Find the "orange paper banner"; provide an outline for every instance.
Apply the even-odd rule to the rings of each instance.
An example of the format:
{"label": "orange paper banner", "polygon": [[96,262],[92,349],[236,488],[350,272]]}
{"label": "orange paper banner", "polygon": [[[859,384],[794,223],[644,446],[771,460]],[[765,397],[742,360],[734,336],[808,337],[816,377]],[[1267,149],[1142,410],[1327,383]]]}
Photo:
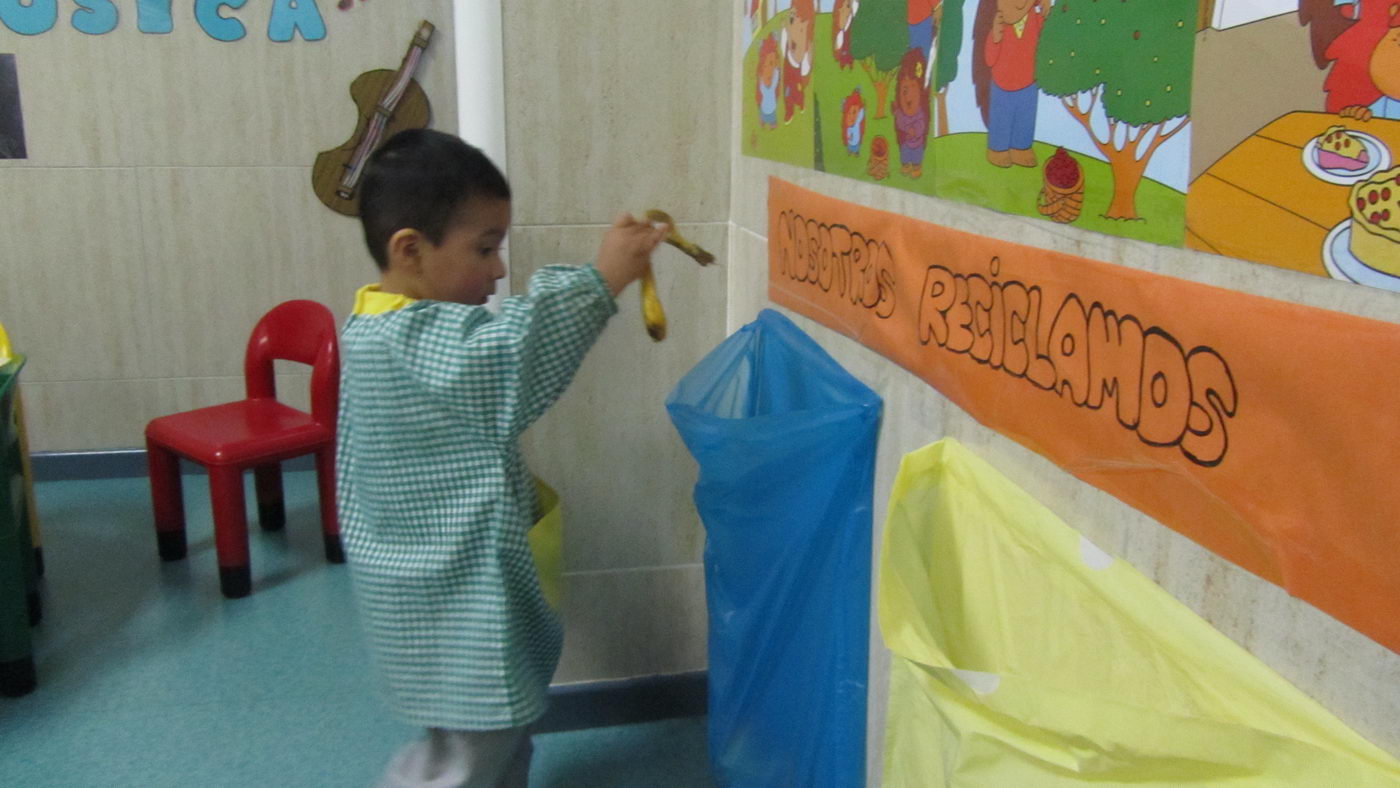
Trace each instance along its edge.
{"label": "orange paper banner", "polygon": [[770,300],[856,339],[921,377],[977,419],[1239,565],[1287,589],[1400,653],[1400,447],[1400,326],[1250,295],[970,234],[825,197],[770,178],[769,209]]}

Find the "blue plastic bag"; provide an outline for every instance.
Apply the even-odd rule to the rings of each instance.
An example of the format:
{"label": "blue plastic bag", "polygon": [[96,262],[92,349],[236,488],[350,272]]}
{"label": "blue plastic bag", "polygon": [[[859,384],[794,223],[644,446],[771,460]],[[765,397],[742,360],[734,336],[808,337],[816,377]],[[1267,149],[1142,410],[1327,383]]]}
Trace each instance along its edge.
{"label": "blue plastic bag", "polygon": [[874,456],[882,404],[878,395],[849,374],[793,323],[773,310],[766,310],[710,353],[678,383],[666,402],[671,419],[701,468],[694,498],[707,533],[704,558],[709,621],[709,752],[714,775],[721,786],[765,788],[864,785]]}

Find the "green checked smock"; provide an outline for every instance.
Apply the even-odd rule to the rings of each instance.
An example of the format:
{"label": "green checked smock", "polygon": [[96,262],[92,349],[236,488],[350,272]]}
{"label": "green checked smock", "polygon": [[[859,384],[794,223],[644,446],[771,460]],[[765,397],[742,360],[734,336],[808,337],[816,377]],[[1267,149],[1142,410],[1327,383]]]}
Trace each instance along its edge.
{"label": "green checked smock", "polygon": [[[500,729],[528,724],[541,716],[562,644],[562,624],[543,598],[526,534],[535,517],[536,490],[516,443],[519,436],[563,391],[616,307],[600,274],[592,267],[550,266],[533,275],[527,295],[505,298],[498,316],[484,308],[437,301],[416,301],[365,290],[341,337],[342,373],[337,460],[338,502],[344,541],[368,638],[387,687],[391,707],[412,724],[456,730]],[[374,296],[390,311],[364,315]]]}

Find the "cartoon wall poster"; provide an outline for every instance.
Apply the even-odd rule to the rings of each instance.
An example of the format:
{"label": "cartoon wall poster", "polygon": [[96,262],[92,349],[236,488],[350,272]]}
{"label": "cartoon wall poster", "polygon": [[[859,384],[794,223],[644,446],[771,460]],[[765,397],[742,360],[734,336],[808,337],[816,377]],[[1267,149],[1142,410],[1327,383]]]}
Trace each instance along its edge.
{"label": "cartoon wall poster", "polygon": [[1199,0],[1125,0],[1110,4],[1087,0],[743,0],[751,34],[744,61],[743,148],[747,154],[901,188],[1108,233],[1181,246],[1189,163],[1191,67]]}
{"label": "cartoon wall poster", "polygon": [[15,55],[11,54],[0,54],[0,159],[22,159],[27,157]]}
{"label": "cartoon wall poster", "polygon": [[[1202,73],[1194,102],[1205,109],[1244,106],[1259,123],[1251,130],[1230,129],[1223,155],[1205,165],[1192,181],[1188,202],[1188,243],[1189,247],[1390,290],[1400,290],[1400,171],[1393,152],[1400,147],[1400,4],[1378,0],[1295,0],[1284,19],[1275,14],[1250,16],[1227,0],[1218,0],[1216,20],[1227,19],[1230,27],[1202,32],[1225,45],[1264,33],[1277,46],[1254,50],[1276,72],[1315,68],[1325,76],[1320,83],[1299,81],[1297,90],[1284,95],[1253,96],[1249,81],[1236,74]],[[1223,137],[1227,132],[1223,124],[1203,126],[1197,134]]]}
{"label": "cartoon wall poster", "polygon": [[745,152],[772,160],[819,169],[844,146],[840,120],[844,98],[838,88],[853,81],[849,74],[853,67],[849,59],[844,66],[838,61],[837,48],[849,49],[849,30],[832,29],[833,19],[852,19],[850,10],[859,0],[749,0],[744,0],[751,41],[744,60],[745,95],[752,98],[744,103]]}
{"label": "cartoon wall poster", "polygon": [[939,141],[936,195],[1106,233],[1177,246],[1183,243],[1186,186],[1189,172],[1190,103],[1197,0],[1130,0],[1106,4],[1091,0],[966,0],[972,27],[964,55],[965,75],[949,90],[953,135]]}
{"label": "cartoon wall poster", "polygon": [[750,39],[743,66],[745,85],[743,148],[747,154],[889,185],[925,194],[933,194],[933,152],[927,140],[948,132],[947,90],[959,71],[958,57],[965,34],[961,0],[743,0]]}

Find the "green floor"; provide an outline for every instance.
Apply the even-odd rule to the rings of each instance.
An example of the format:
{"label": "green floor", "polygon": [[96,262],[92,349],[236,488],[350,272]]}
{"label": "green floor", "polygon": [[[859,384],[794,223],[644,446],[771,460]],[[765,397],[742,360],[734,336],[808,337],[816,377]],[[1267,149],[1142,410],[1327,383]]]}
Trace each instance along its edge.
{"label": "green floor", "polygon": [[[380,702],[355,619],[348,572],[323,560],[311,473],[288,473],[288,529],[275,535],[252,530],[253,596],[228,602],[219,595],[206,488],[198,477],[185,478],[190,550],[186,561],[165,565],[157,560],[146,483],[141,479],[41,483],[37,490],[44,526],[44,621],[35,631],[39,690],[20,699],[0,699],[0,785],[30,788],[104,786],[289,787],[293,786],[372,786],[393,752],[417,732],[391,719]],[[683,719],[537,735],[531,786],[708,786],[704,718]]]}

